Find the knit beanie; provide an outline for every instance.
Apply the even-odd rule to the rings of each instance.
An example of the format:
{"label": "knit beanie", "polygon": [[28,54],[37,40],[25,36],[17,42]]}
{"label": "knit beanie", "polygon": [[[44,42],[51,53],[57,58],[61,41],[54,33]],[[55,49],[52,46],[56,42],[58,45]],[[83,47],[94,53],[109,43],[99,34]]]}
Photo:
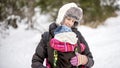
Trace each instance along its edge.
{"label": "knit beanie", "polygon": [[66,32],[72,32],[72,29],[69,27],[65,25],[61,25],[63,26],[59,26],[55,29],[54,34],[56,34]]}

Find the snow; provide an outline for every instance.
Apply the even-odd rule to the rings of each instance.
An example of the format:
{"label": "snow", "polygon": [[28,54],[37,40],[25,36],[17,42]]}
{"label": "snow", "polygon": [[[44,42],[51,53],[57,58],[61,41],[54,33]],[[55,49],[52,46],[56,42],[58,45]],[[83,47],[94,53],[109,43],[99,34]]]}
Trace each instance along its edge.
{"label": "snow", "polygon": [[93,29],[88,27],[83,26],[79,27],[79,31],[80,30],[87,41],[90,47],[90,49],[94,57],[95,63],[96,64],[92,67],[95,68],[120,68],[119,62],[120,64],[120,57],[119,59],[120,53],[119,54],[120,50],[120,36],[119,38],[120,34],[120,16],[117,17],[112,17],[106,20],[104,25],[99,26],[97,29]]}
{"label": "snow", "polygon": [[19,28],[15,30],[16,29],[11,29],[10,34],[9,36],[1,41],[0,50],[0,59],[1,63],[0,64],[0,68],[30,68],[31,60],[30,60],[32,56],[32,53],[34,53],[35,47],[34,45],[38,45],[37,44],[39,41],[40,35],[39,33],[35,31],[29,30],[28,31],[23,29],[21,26],[20,28]]}
{"label": "snow", "polygon": [[[120,52],[120,36],[120,15],[116,17],[114,17],[108,18],[105,22],[105,24],[98,27],[99,28],[94,29],[89,27],[83,26],[78,27],[82,34],[85,38],[89,45],[91,51],[93,55],[95,63],[93,67],[94,68],[120,68]],[[19,28],[17,29],[10,28],[9,31],[9,35],[5,38],[0,38],[0,68],[30,68],[31,66],[31,60],[33,55],[35,51],[35,49],[39,42],[41,37],[41,32],[34,30],[26,30],[26,25],[22,23],[17,23],[19,24]],[[46,19],[47,19],[46,16],[47,15],[40,17],[42,15],[38,15],[38,17],[39,18],[35,21],[39,22],[41,29],[43,29],[43,26],[47,31],[49,24],[45,23],[40,23],[43,22],[47,22]],[[42,33],[44,32],[43,30]],[[42,24],[42,28],[41,26]]]}

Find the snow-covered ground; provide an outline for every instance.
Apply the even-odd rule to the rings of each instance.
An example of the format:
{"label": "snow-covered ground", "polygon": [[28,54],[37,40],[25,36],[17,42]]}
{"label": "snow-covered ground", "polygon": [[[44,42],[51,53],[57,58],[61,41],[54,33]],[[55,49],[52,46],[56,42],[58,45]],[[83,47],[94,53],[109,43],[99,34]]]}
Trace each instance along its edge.
{"label": "snow-covered ground", "polygon": [[116,17],[112,17],[108,19],[105,21],[105,25],[101,26],[100,26],[96,29],[92,29],[88,27],[83,26],[79,27],[79,31],[80,30],[87,41],[89,45],[93,55],[94,56],[95,64],[93,67],[94,68],[120,68],[120,57],[119,59],[120,55],[120,45],[119,47],[120,43],[120,16]]}
{"label": "snow-covered ground", "polygon": [[[94,68],[120,68],[120,49],[120,30],[120,15],[116,17],[112,17],[106,20],[104,25],[99,26],[97,29],[93,29],[85,26],[82,26],[78,27],[82,34],[85,38],[89,45],[91,51],[94,57],[95,63],[93,67]],[[35,51],[35,49],[40,40],[41,36],[41,33],[35,30],[25,30],[26,26],[25,25],[21,23],[21,25],[19,22],[19,28],[17,29],[10,28],[9,33],[9,35],[5,38],[4,39],[0,38],[0,68],[31,68],[31,60],[33,55]],[[48,26],[48,24],[40,23],[43,26],[39,26],[42,27],[41,29],[48,29],[44,27]],[[36,20],[39,22],[45,22],[46,18],[43,18],[44,17],[43,15],[42,19]]]}

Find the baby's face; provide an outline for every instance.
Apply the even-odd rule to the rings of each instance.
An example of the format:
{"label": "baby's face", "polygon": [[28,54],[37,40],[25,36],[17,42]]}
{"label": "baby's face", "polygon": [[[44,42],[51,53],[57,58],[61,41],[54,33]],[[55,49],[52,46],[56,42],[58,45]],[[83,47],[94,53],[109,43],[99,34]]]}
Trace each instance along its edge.
{"label": "baby's face", "polygon": [[73,26],[75,21],[77,20],[71,17],[66,17],[63,23],[63,25],[65,25],[69,27],[72,27]]}

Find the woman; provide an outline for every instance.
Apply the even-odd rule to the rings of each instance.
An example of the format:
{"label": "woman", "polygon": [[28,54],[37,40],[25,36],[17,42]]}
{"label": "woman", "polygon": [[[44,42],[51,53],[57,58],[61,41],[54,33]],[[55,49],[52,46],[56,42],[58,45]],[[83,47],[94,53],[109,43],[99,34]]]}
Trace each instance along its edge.
{"label": "woman", "polygon": [[[46,32],[42,34],[42,38],[38,46],[37,46],[35,54],[33,55],[32,62],[32,68],[91,68],[93,66],[94,62],[93,57],[89,49],[89,47],[87,43],[81,34],[77,29],[77,25],[79,24],[81,19],[83,15],[82,9],[78,7],[75,3],[70,3],[63,5],[60,9],[55,23],[52,23],[49,27],[49,32]],[[44,66],[43,65],[44,59],[46,59],[46,67]],[[63,35],[64,32],[66,32],[67,33]],[[71,34],[67,32],[71,32],[73,34]]]}

